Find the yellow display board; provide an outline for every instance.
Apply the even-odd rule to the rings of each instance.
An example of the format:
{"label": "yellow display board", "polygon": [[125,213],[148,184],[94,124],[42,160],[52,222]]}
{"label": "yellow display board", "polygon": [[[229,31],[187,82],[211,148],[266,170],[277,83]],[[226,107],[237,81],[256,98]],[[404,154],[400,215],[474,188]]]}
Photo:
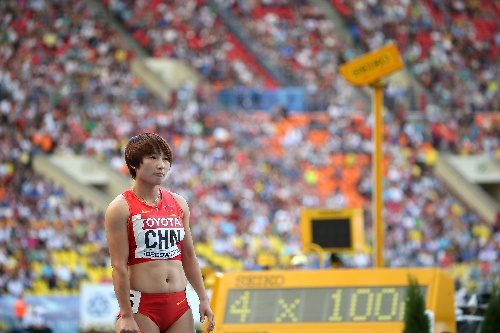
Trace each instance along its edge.
{"label": "yellow display board", "polygon": [[390,74],[404,67],[404,63],[402,61],[398,50],[394,43],[389,43],[384,46],[346,63],[340,66],[339,70],[346,80],[353,84],[358,86],[370,84],[381,78]]}
{"label": "yellow display board", "polygon": [[302,333],[306,332],[323,333],[401,333],[404,327],[405,300],[410,275],[416,278],[426,297],[426,308],[434,313],[435,332],[456,332],[454,308],[454,286],[452,277],[439,269],[432,268],[410,269],[374,269],[352,269],[305,271],[292,271],[231,272],[217,275],[214,286],[211,305],[215,315],[215,333]]}
{"label": "yellow display board", "polygon": [[[334,253],[346,251],[364,251],[364,228],[363,211],[359,208],[350,208],[348,209],[305,209],[301,211],[301,240],[305,247],[312,243],[320,246],[323,250]],[[307,252],[305,248],[303,252]]]}

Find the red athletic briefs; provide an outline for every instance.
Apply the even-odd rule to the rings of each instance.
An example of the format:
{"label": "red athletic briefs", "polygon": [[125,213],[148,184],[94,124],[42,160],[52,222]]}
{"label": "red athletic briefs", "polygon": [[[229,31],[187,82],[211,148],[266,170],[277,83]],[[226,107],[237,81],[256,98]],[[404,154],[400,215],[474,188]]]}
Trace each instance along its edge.
{"label": "red athletic briefs", "polygon": [[[186,292],[185,290],[171,293],[144,293],[134,290],[130,290],[130,300],[133,312],[134,313],[140,313],[151,319],[159,328],[161,332],[165,331],[167,329],[174,323],[190,308],[188,302]],[[121,314],[118,314],[117,319],[121,318]]]}

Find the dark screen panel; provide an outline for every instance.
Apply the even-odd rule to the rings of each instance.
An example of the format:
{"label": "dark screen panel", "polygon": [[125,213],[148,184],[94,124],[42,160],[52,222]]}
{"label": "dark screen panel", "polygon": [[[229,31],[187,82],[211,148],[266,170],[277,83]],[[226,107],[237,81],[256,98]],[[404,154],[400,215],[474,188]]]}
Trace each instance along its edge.
{"label": "dark screen panel", "polygon": [[343,218],[339,219],[312,219],[311,223],[312,235],[312,241],[324,248],[348,248],[352,247],[350,219],[348,218]]}

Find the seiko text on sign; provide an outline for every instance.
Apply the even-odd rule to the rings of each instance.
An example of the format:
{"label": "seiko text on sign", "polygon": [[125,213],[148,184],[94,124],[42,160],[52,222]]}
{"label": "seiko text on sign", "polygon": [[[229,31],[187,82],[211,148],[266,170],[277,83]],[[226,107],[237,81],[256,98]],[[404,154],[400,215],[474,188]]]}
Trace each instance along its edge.
{"label": "seiko text on sign", "polygon": [[396,47],[392,42],[386,46],[380,48],[346,63],[338,68],[346,80],[355,85],[365,85],[370,84],[381,78],[394,72],[404,67],[404,65]]}

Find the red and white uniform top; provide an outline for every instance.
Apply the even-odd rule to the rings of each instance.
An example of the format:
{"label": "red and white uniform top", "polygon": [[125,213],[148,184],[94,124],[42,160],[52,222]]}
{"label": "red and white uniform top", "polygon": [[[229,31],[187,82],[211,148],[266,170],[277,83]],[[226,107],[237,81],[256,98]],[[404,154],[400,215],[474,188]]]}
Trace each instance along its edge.
{"label": "red and white uniform top", "polygon": [[129,206],[128,233],[129,247],[128,266],[144,262],[161,259],[170,260],[181,260],[181,242],[184,238],[185,234],[183,219],[183,211],[172,194],[166,190],[160,189],[161,193],[161,200],[157,205],[151,206],[144,203],[136,197],[132,190],[128,190],[122,193],[126,200]]}

